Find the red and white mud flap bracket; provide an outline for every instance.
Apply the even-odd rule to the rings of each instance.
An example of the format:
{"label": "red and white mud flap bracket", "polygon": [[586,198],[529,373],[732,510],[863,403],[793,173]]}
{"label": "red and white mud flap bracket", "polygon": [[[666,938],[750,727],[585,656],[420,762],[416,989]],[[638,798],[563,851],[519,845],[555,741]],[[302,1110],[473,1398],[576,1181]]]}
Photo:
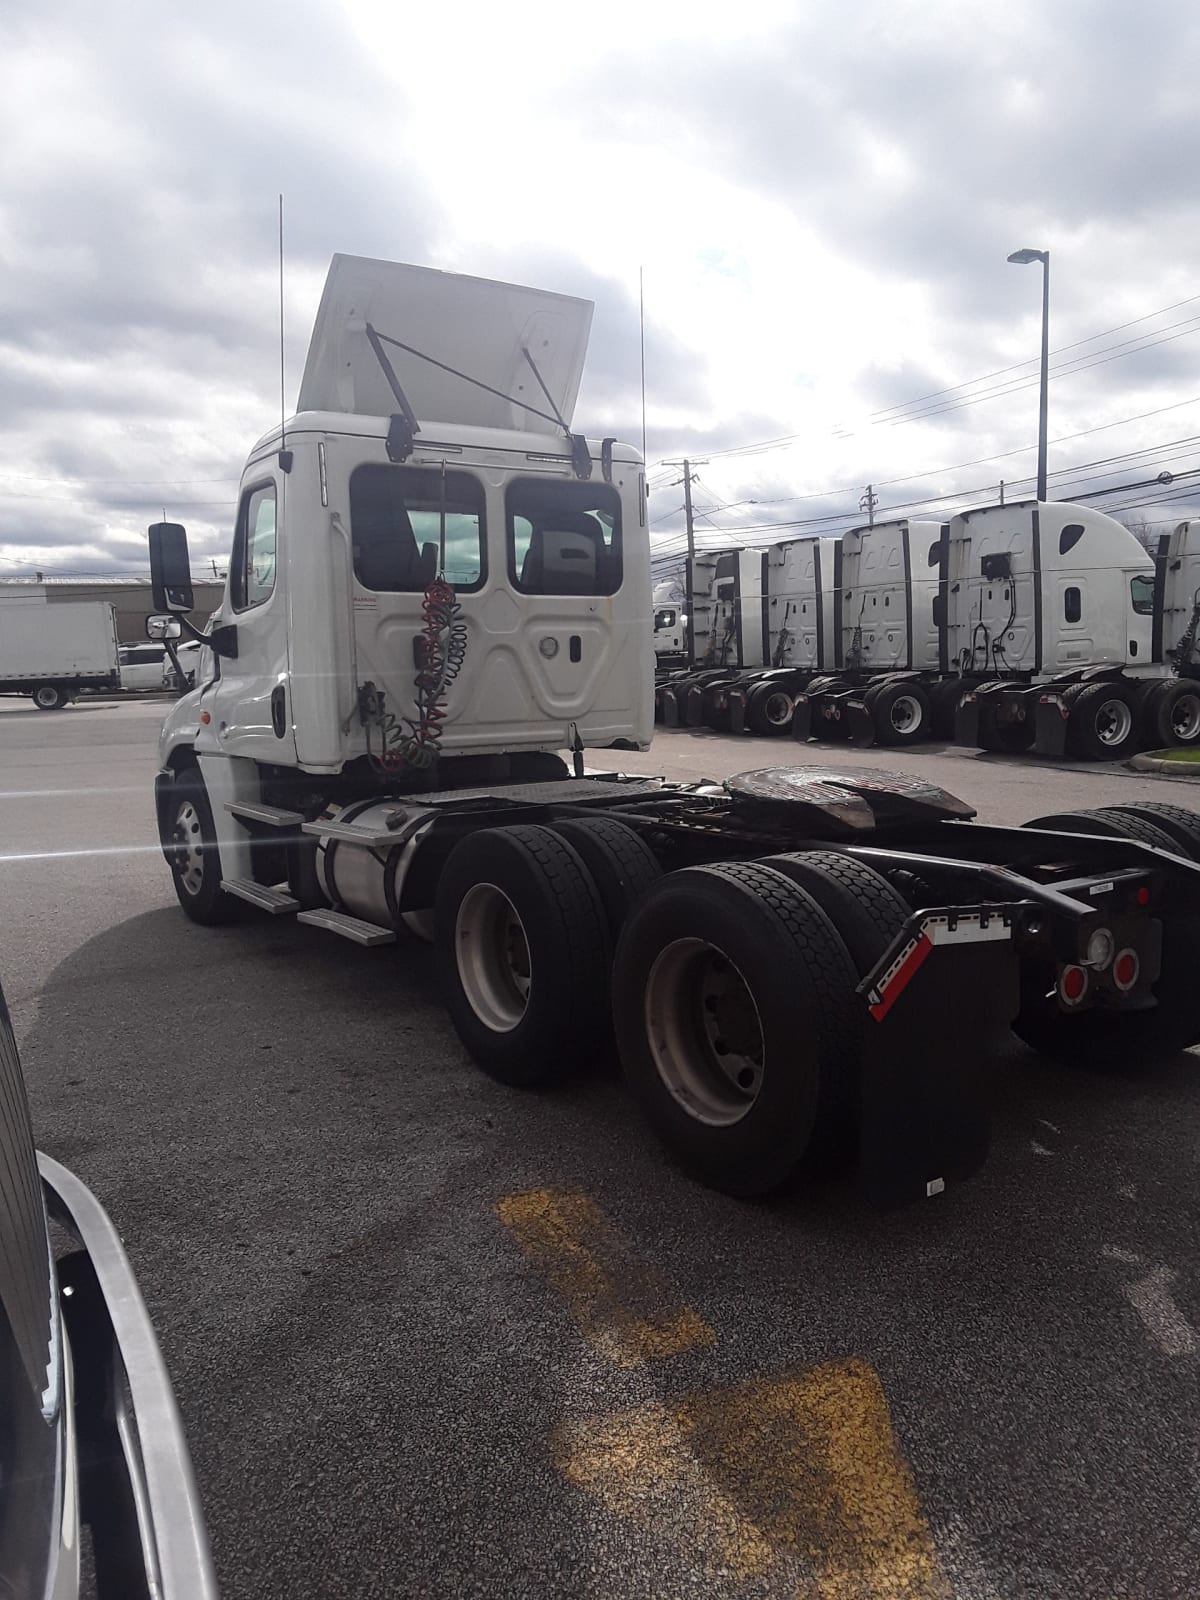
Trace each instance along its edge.
{"label": "red and white mud flap bracket", "polygon": [[1064,756],[1067,748],[1067,735],[1070,713],[1069,699],[1060,692],[1045,692],[1038,697],[1036,708],[1034,751],[1040,755]]}
{"label": "red and white mud flap bracket", "polygon": [[858,992],[867,1008],[860,1082],[860,1181],[866,1197],[877,1207],[892,1208],[941,1193],[949,1182],[968,1179],[985,1162],[990,1142],[990,1074],[1019,1006],[1019,965],[1013,942],[1018,906],[959,909],[933,909],[915,913]]}

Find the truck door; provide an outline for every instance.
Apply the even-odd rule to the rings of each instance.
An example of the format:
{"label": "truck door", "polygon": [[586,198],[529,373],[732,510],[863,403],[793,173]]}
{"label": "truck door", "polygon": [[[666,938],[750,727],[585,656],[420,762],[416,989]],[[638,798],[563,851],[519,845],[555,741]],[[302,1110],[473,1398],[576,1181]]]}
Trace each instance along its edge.
{"label": "truck door", "polygon": [[206,737],[221,754],[292,764],[297,756],[290,696],[287,597],[281,537],[286,480],[272,459],[247,474],[238,507],[226,594],[218,618],[237,626],[237,657],[220,657],[218,678],[202,693],[201,710],[210,714]]}

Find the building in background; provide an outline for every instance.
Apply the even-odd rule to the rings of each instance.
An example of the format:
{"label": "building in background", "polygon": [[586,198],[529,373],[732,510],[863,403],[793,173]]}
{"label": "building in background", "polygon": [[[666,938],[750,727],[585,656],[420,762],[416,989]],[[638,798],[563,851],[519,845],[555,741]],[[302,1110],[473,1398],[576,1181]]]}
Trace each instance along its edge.
{"label": "building in background", "polygon": [[[137,644],[145,641],[144,622],[153,609],[150,578],[122,577],[71,578],[43,575],[40,580],[29,578],[0,578],[0,595],[11,594],[15,591],[44,592],[49,603],[107,600],[115,607],[118,639],[123,644]],[[194,583],[196,608],[191,619],[201,627],[222,600],[225,586],[224,581],[197,579]]]}

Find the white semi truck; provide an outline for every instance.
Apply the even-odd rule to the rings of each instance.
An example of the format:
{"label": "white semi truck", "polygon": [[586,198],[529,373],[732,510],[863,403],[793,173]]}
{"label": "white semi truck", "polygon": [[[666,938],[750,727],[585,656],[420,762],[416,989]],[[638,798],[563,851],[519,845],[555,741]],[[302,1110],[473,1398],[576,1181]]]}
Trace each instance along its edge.
{"label": "white semi truck", "polygon": [[[908,746],[936,736],[987,749],[1118,759],[1139,748],[1200,743],[1200,665],[1195,638],[1200,594],[1200,525],[1183,523],[1162,540],[1153,560],[1126,529],[1102,512],[1081,505],[1026,502],[966,511],[943,523],[917,519],[877,524],[836,539],[791,541],[773,548],[769,562],[772,668],[729,675],[719,691],[725,713],[710,704],[697,714],[694,694],[686,720],[741,730]],[[802,609],[827,621],[819,640],[789,626]],[[752,716],[769,698],[772,716]]]}
{"label": "white semi truck", "polygon": [[[572,429],[591,306],[559,295],[336,256],[318,315],[296,414],[254,446],[242,476],[226,599],[210,623],[196,688],[173,705],[163,727],[155,798],[162,847],[182,910],[200,924],[228,923],[248,907],[353,941],[382,963],[406,927],[435,940],[439,985],[460,1040],[481,1068],[508,1085],[542,1086],[615,1045],[632,1093],[670,1151],[699,1180],[738,1195],[764,1194],[855,1157],[871,1199],[889,1205],[937,1194],[984,1161],[989,1134],[983,1058],[1002,1055],[1010,1029],[1049,1055],[1147,1063],[1200,1040],[1200,817],[1172,807],[1117,807],[1016,830],[975,824],[971,808],[918,778],[808,766],[748,773],[719,785],[584,773],[588,747],[646,749],[651,736],[651,590],[642,461],[634,449]],[[185,531],[163,523],[149,530],[158,638],[193,631]]]}
{"label": "white semi truck", "polygon": [[0,694],[28,696],[40,711],[60,710],[84,690],[116,690],[121,686],[115,611],[111,603],[98,601],[51,601],[44,587],[31,585],[0,594]]}

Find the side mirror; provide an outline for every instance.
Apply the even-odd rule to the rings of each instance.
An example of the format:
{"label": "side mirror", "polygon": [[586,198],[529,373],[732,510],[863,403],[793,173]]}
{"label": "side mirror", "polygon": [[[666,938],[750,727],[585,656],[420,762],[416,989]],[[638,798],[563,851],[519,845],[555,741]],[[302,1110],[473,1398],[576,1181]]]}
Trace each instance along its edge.
{"label": "side mirror", "polygon": [[182,626],[178,616],[150,615],[145,620],[145,634],[148,639],[155,642],[162,642],[179,639],[182,635]]}
{"label": "side mirror", "polygon": [[186,534],[182,525],[165,522],[149,526],[148,533],[153,601],[156,612],[173,613],[189,612],[195,607]]}

